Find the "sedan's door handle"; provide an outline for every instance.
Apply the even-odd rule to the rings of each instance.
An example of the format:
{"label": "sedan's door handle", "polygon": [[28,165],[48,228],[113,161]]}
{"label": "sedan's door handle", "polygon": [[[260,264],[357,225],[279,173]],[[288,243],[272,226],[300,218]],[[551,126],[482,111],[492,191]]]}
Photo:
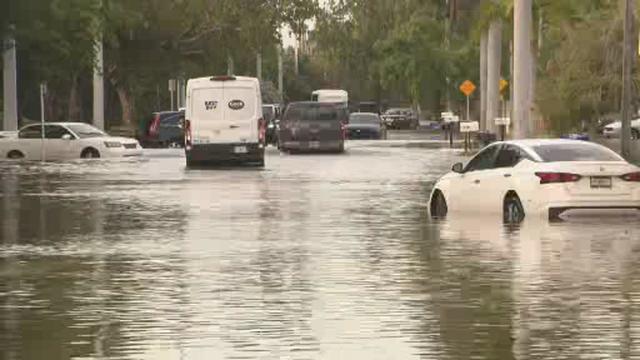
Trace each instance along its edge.
{"label": "sedan's door handle", "polygon": [[513,175],[509,174],[504,174],[505,179],[506,178],[509,178]]}
{"label": "sedan's door handle", "polygon": [[474,180],[475,185],[476,184],[480,184],[480,180]]}
{"label": "sedan's door handle", "polygon": [[235,129],[239,128],[239,126],[235,125],[230,125],[229,128],[231,129]]}

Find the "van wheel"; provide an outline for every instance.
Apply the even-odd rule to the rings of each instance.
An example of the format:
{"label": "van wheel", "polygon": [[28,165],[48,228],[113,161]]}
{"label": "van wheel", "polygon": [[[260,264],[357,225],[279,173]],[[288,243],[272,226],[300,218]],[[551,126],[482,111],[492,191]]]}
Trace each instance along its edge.
{"label": "van wheel", "polygon": [[83,159],[100,158],[100,154],[99,151],[93,148],[87,148],[83,150],[81,154],[81,158]]}
{"label": "van wheel", "polygon": [[24,158],[24,154],[21,152],[17,150],[13,150],[8,153],[7,158],[13,160],[22,159]]}
{"label": "van wheel", "polygon": [[518,196],[514,193],[509,193],[506,197],[504,201],[503,208],[503,218],[505,223],[510,224],[515,224],[519,223],[523,221],[525,217],[525,213],[521,202]]}

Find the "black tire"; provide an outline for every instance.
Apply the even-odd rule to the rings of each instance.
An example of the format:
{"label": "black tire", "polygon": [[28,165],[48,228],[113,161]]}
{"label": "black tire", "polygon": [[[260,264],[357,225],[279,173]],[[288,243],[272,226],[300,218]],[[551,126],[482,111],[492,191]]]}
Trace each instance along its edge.
{"label": "black tire", "polygon": [[431,215],[432,218],[445,218],[448,213],[448,208],[445,197],[440,191],[436,191],[434,194],[430,205]]}
{"label": "black tire", "polygon": [[635,129],[631,129],[632,137],[633,140],[640,140],[640,130]]}
{"label": "black tire", "polygon": [[503,218],[505,223],[510,224],[515,224],[520,223],[524,220],[525,216],[524,209],[521,202],[519,198],[516,194],[510,194],[505,197],[503,208]]}
{"label": "black tire", "polygon": [[22,159],[24,158],[24,154],[21,152],[17,150],[12,150],[7,154],[7,158],[10,159],[15,160]]}
{"label": "black tire", "polygon": [[100,158],[100,155],[99,151],[94,148],[87,148],[83,150],[81,154],[81,158],[83,159]]}

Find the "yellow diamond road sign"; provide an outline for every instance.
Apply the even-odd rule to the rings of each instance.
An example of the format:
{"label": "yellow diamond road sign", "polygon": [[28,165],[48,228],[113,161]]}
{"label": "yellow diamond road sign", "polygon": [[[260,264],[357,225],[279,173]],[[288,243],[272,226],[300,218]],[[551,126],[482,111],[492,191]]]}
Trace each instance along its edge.
{"label": "yellow diamond road sign", "polygon": [[500,83],[499,84],[500,88],[500,92],[504,92],[509,84],[509,82],[504,79],[500,79]]}
{"label": "yellow diamond road sign", "polygon": [[460,85],[460,90],[464,95],[468,97],[469,96],[476,90],[476,86],[469,80],[467,80]]}

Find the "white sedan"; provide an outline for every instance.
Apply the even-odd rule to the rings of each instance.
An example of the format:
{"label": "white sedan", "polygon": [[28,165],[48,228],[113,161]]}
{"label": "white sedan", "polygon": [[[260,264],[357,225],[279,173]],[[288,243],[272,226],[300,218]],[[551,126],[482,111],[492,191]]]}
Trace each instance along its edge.
{"label": "white sedan", "polygon": [[137,140],[129,138],[113,137],[86,123],[46,123],[44,127],[45,135],[43,139],[41,123],[26,126],[16,133],[2,133],[0,137],[0,158],[16,160],[52,160],[57,161],[84,158],[108,158],[138,156],[142,156],[142,149]]}
{"label": "white sedan", "polygon": [[521,222],[526,214],[542,214],[556,220],[564,211],[576,209],[629,209],[640,210],[640,168],[630,164],[613,151],[594,143],[571,140],[521,140],[494,143],[483,149],[465,166],[461,163],[455,164],[450,172],[436,183],[430,197],[430,212],[433,217],[444,217],[450,212],[502,213],[505,222]]}
{"label": "white sedan", "polygon": [[[603,129],[603,135],[607,138],[620,138],[622,130],[622,125],[621,121],[617,121],[607,125]],[[633,139],[640,139],[640,119],[636,119],[631,121],[631,133]]]}

